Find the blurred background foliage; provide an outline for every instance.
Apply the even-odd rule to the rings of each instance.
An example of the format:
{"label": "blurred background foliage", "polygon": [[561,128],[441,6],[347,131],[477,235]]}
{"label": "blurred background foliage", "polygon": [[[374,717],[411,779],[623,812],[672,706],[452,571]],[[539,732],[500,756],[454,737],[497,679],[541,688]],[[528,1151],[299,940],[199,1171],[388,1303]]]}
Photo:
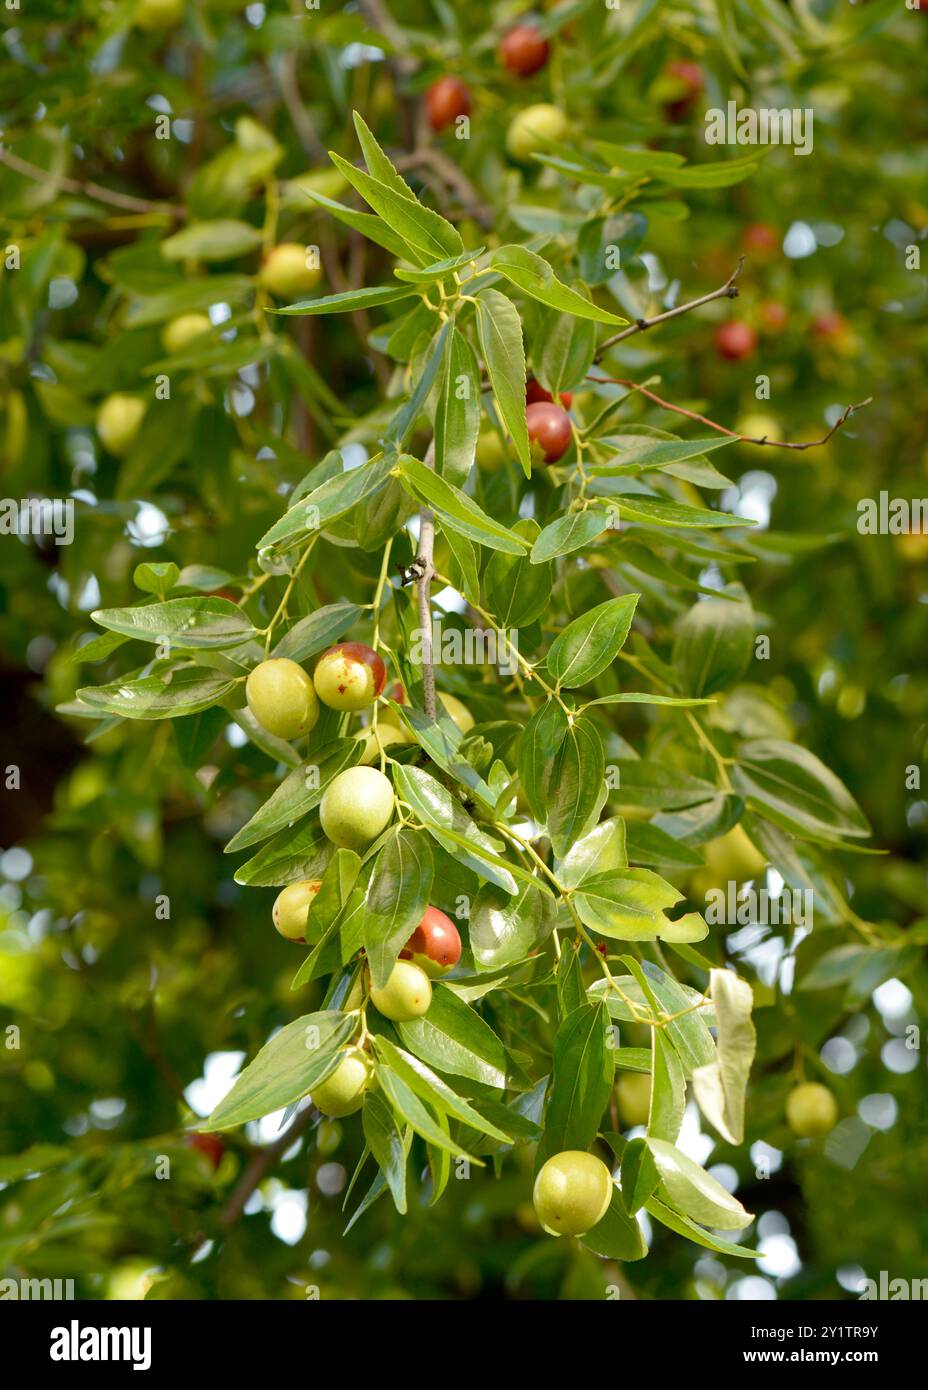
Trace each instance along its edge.
{"label": "blurred background foliage", "polygon": [[[926,280],[906,248],[925,248],[927,15],[896,0],[718,0],[563,3],[538,9],[553,49],[540,74],[518,82],[499,68],[495,46],[523,7],[415,2],[343,5],[197,0],[166,30],[141,28],[131,0],[30,0],[2,14],[0,216],[7,254],[0,282],[0,441],[4,497],[75,497],[75,543],[5,535],[0,540],[0,659],[7,698],[0,753],[0,1270],[4,1275],[73,1277],[85,1297],[304,1298],[584,1298],[618,1285],[624,1298],[849,1297],[863,1271],[921,1278],[926,1245],[924,1061],[918,1032],[926,1009],[925,800],[909,771],[924,763],[927,728],[928,550],[917,540],[857,533],[859,500],[926,493]],[[508,162],[502,137],[520,106],[551,100],[568,112],[579,137],[678,151],[696,162],[745,153],[705,147],[703,111],[727,103],[814,109],[814,153],[762,149],[759,171],[736,187],[685,190],[685,217],[656,206],[610,288],[625,314],[646,315],[719,286],[745,254],[739,294],[620,346],[603,366],[730,428],[792,440],[820,438],[847,403],[875,399],[824,447],[797,452],[738,444],[724,455],[734,486],[720,502],[760,522],[742,578],[771,641],[768,683],[788,731],[836,770],[863,806],[884,855],[840,857],[858,917],[895,926],[903,943],[871,950],[867,936],[825,926],[808,938],[784,928],[744,928],[728,947],[755,986],[759,1050],[749,1098],[748,1144],[737,1153],[691,1128],[694,1156],[736,1176],[768,1259],[738,1268],[658,1229],[650,1256],[621,1272],[573,1244],[541,1237],[532,1211],[530,1159],[456,1183],[432,1211],[423,1187],[405,1220],[381,1202],[344,1236],[343,1189],[360,1153],[360,1126],[328,1120],[311,1128],[272,1166],[240,1214],[235,1185],[276,1136],[268,1123],[229,1137],[218,1164],[182,1138],[272,1030],[316,1005],[317,985],[291,995],[292,953],[267,927],[272,892],[239,889],[221,847],[272,783],[266,757],[221,716],[201,732],[209,773],[185,756],[172,727],[119,724],[86,742],[86,725],[55,713],[89,674],[71,659],[93,608],[135,602],[134,568],[153,559],[244,575],[257,538],[280,512],[281,496],[332,443],[366,437],[396,368],[366,316],[268,321],[254,279],[267,238],[319,244],[328,291],[387,279],[391,259],[311,206],[303,187],[350,202],[324,151],[356,157],[349,111],[358,108],[420,194],[458,222],[468,244],[526,239],[546,209],[553,228],[576,229],[592,191],[555,171]],[[138,391],[165,357],[158,332],[181,308],[207,306],[228,331],[180,373],[169,409],[151,412],[125,460],[104,453],[92,428],[98,403],[113,390]],[[781,1114],[799,1035],[806,1074],[833,1087],[844,1118],[825,1145],[791,1141]],[[420,109],[423,90],[449,70],[472,89],[471,139],[427,132]],[[369,597],[369,557],[332,548],[331,597]],[[729,317],[754,326],[760,345],[750,361],[721,359],[712,334]],[[161,243],[184,227],[220,219],[238,226],[239,243],[189,242],[166,254]],[[637,398],[624,417],[685,432],[686,423]],[[755,399],[757,373],[770,376],[770,401]],[[795,988],[827,952],[813,988]],[[699,87],[682,78],[679,63],[697,64]]]}

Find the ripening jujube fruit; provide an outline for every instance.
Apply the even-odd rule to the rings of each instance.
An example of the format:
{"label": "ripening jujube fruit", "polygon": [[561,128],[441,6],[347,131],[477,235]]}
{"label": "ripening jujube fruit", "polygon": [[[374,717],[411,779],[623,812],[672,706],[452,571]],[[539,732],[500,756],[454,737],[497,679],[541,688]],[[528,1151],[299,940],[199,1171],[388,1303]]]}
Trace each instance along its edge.
{"label": "ripening jujube fruit", "polygon": [[432,130],[437,133],[453,124],[459,116],[469,115],[471,110],[471,100],[469,88],[460,79],[450,75],[445,75],[432,84],[425,93],[425,109]]}
{"label": "ripening jujube fruit", "polygon": [[192,313],[178,316],[165,325],[161,333],[161,342],[166,352],[170,355],[179,354],[190,343],[212,328],[211,320],[206,314]]}
{"label": "ripening jujube fruit", "polygon": [[358,742],[363,741],[363,750],[359,761],[360,765],[371,765],[379,759],[380,747],[387,748],[391,746],[409,744],[416,741],[406,729],[384,718],[378,720],[377,731],[380,742],[379,746],[372,726],[368,726],[357,731],[353,736]]}
{"label": "ripening jujube fruit", "polygon": [[769,259],[780,249],[781,237],[774,227],[767,223],[753,223],[746,228],[742,237],[742,244],[746,252],[759,259]]}
{"label": "ripening jujube fruit", "polygon": [[650,1111],[651,1093],[651,1074],[622,1071],[616,1083],[616,1096],[619,1114],[625,1126],[629,1128],[647,1125]]}
{"label": "ripening jujube fruit", "polygon": [[321,267],[308,258],[306,247],[298,243],[282,243],[271,249],[261,265],[258,278],[261,285],[278,299],[291,298],[309,291],[317,285],[322,275]]}
{"label": "ripening jujube fruit", "polygon": [[664,112],[668,119],[675,121],[685,119],[704,86],[704,74],[699,64],[687,59],[678,59],[669,62],[664,71],[664,79],[673,89],[674,94],[664,107]]}
{"label": "ripening jujube fruit", "polygon": [[757,318],[763,332],[776,333],[785,329],[789,320],[789,314],[786,306],[777,301],[762,301],[757,307]]}
{"label": "ripening jujube fruit", "polygon": [[[553,396],[533,377],[528,377],[526,384],[526,406],[541,402],[553,403]],[[559,402],[565,410],[570,410],[573,398],[572,392],[561,392],[559,396]]]}
{"label": "ripening jujube fruit", "polygon": [[797,1086],[790,1092],[786,1102],[786,1116],[789,1126],[798,1137],[808,1138],[821,1137],[834,1128],[838,1118],[838,1107],[833,1093],[821,1083],[807,1082]]}
{"label": "ripening jujube fruit", "polygon": [[608,1167],[597,1156],[578,1150],[566,1150],[548,1159],[538,1172],[533,1189],[533,1203],[540,1222],[547,1232],[554,1235],[582,1235],[598,1224],[608,1209],[613,1191],[613,1181]]}
{"label": "ripening jujube fruit", "polygon": [[373,1079],[373,1067],[369,1057],[359,1048],[346,1049],[336,1067],[326,1078],[312,1087],[311,1096],[312,1102],[321,1113],[332,1118],[342,1118],[359,1110]]}
{"label": "ripening jujube fruit", "polygon": [[515,27],[505,34],[499,45],[499,56],[501,62],[509,72],[518,77],[529,77],[541,70],[548,61],[550,47],[548,41],[534,24],[523,24]]}
{"label": "ripening jujube fruit", "polygon": [[337,846],[355,850],[364,849],[383,832],[394,814],[395,800],[392,784],[383,773],[372,767],[355,766],[340,773],[327,785],[321,801],[319,811],[322,828],[328,839]]}
{"label": "ripening jujube fruit", "polygon": [[426,909],[416,931],[409,937],[400,959],[410,959],[431,978],[438,978],[452,969],[460,959],[462,947],[459,933],[453,921],[442,911],[430,905]]}
{"label": "ripening jujube fruit", "polygon": [[133,22],[140,28],[149,32],[174,27],[182,21],[184,13],[184,0],[137,0],[133,15]]}
{"label": "ripening jujube fruit", "polygon": [[214,1171],[218,1169],[225,1152],[225,1146],[220,1138],[215,1134],[198,1132],[185,1135],[183,1141],[185,1146],[203,1155],[211,1165]]}
{"label": "ripening jujube fruit", "polygon": [[265,731],[284,740],[292,740],[309,732],[315,725],[319,716],[319,704],[311,678],[303,668],[288,658],[272,658],[259,664],[249,675],[246,682],[246,699],[252,714]]}
{"label": "ripening jujube fruit", "polygon": [[510,123],[506,137],[506,147],[509,154],[519,162],[530,163],[532,154],[545,151],[549,142],[561,141],[566,138],[570,128],[566,115],[556,106],[545,102],[528,107],[517,113]]}
{"label": "ripening jujube fruit", "polygon": [[125,457],[136,438],[146,411],[146,404],[141,398],[122,393],[114,393],[105,398],[98,410],[96,418],[96,432],[107,451],[117,457]]}
{"label": "ripening jujube fruit", "polygon": [[545,463],[556,463],[566,452],[571,440],[571,427],[570,418],[562,407],[553,403],[538,402],[527,407],[526,414],[526,423],[530,442],[537,447]]}
{"label": "ripening jujube fruit", "polygon": [[338,710],[358,711],[371,705],[383,690],[386,680],[386,668],[382,657],[367,645],[359,642],[345,642],[332,647],[321,656],[313,672],[313,682],[317,696],[325,705]]}
{"label": "ripening jujube fruit", "polygon": [[479,466],[489,472],[494,472],[505,463],[509,455],[498,431],[491,427],[485,427],[479,434],[476,447],[476,460]]}
{"label": "ripening jujube fruit", "polygon": [[310,906],[321,885],[321,880],[315,879],[295,882],[284,887],[275,900],[272,910],[272,920],[277,931],[287,940],[302,944],[307,941],[307,917]]}
{"label": "ripening jujube fruit", "polygon": [[385,1017],[395,1022],[410,1022],[426,1013],[431,1003],[432,989],[429,977],[421,967],[410,961],[398,960],[385,984],[380,987],[372,984],[370,994],[371,1000],[378,1011]]}
{"label": "ripening jujube fruit", "polygon": [[438,698],[450,718],[462,734],[466,734],[475,725],[475,720],[470,711],[462,701],[453,695],[443,692],[438,692]]}
{"label": "ripening jujube fruit", "polygon": [[720,356],[727,360],[742,360],[752,355],[757,346],[757,336],[755,330],[749,325],[741,321],[733,320],[722,324],[715,331],[714,340],[716,348]]}

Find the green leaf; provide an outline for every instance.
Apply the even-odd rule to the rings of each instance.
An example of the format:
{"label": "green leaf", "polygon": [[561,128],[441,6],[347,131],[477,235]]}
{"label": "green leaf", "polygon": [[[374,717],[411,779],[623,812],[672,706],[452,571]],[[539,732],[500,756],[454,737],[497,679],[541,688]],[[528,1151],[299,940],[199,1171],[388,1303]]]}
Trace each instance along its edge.
{"label": "green leaf", "polygon": [[143,563],[137,566],[133,573],[133,584],[144,592],[153,594],[161,598],[176,584],[180,576],[180,570],[176,564],[170,563]]}
{"label": "green leaf", "polygon": [[267,547],[281,548],[298,543],[342,517],[384,484],[393,466],[392,459],[378,457],[357,468],[341,472],[329,479],[293,505],[265,534],[258,543],[258,550]]}
{"label": "green leaf", "polygon": [[[560,883],[566,888],[577,888],[586,880],[613,870],[627,868],[628,862],[626,854],[626,822],[620,817],[613,817],[596,825],[589,833],[575,843],[564,858],[555,864],[555,873]],[[697,858],[697,864],[702,862]]]}
{"label": "green leaf", "polygon": [[[579,385],[590,371],[596,352],[596,326],[592,320],[554,312],[549,310],[541,315],[541,319],[532,341],[532,358],[538,380],[555,398],[562,391]],[[589,299],[589,291],[582,281],[575,281],[571,288],[584,298]]]}
{"label": "green leaf", "polygon": [[482,254],[485,248],[466,249],[458,256],[446,259],[418,269],[399,267],[394,269],[394,274],[398,280],[414,284],[430,284],[448,277],[456,270],[472,266]]}
{"label": "green leaf", "polygon": [[[541,564],[523,555],[512,556],[496,551],[490,556],[484,571],[482,588],[484,602],[504,631],[527,626],[541,617],[550,604],[553,575],[553,566]],[[531,517],[515,522],[512,530],[514,534],[536,544],[540,527]]]}
{"label": "green leaf", "polygon": [[812,753],[796,744],[777,739],[758,739],[741,744],[732,776],[735,789],[748,799],[750,805],[782,827],[797,834],[832,840],[837,837],[867,837],[872,831],[861,809],[839,778]]}
{"label": "green leaf", "polygon": [[663,168],[655,172],[654,177],[663,183],[676,188],[715,188],[728,187],[741,182],[755,172],[759,166],[759,158],[756,154],[745,158],[671,169]]}
{"label": "green leaf", "polygon": [[621,1187],[623,1204],[629,1215],[633,1215],[644,1206],[654,1193],[660,1181],[658,1170],[644,1138],[641,1137],[628,1141],[622,1156],[621,1169]]}
{"label": "green leaf", "polygon": [[512,872],[498,853],[504,845],[481,830],[466,812],[458,799],[445,787],[427,772],[411,765],[397,764],[394,770],[394,783],[398,796],[406,800],[441,847],[465,864],[481,877],[495,884],[509,897],[518,891]]}
{"label": "green leaf", "polygon": [[611,528],[617,514],[597,506],[592,506],[581,511],[570,512],[548,524],[536,539],[530,557],[532,565],[540,565],[561,555],[571,553],[588,545],[605,531]]}
{"label": "green leaf", "polygon": [[362,1125],[365,1139],[381,1171],[389,1189],[397,1211],[404,1215],[407,1210],[406,1185],[406,1149],[392,1110],[379,1093],[369,1091],[365,1096],[362,1112]]}
{"label": "green leaf", "polygon": [[559,686],[577,687],[591,681],[611,664],[626,640],[640,595],[632,594],[611,599],[594,607],[567,625],[551,645],[545,664]]}
{"label": "green leaf", "polygon": [[712,784],[664,764],[647,759],[620,759],[617,763],[619,774],[618,798],[623,805],[643,806],[658,809],[674,809],[692,806],[718,797],[718,789]]}
{"label": "green leaf", "polygon": [[444,355],[441,381],[434,423],[435,462],[438,473],[455,486],[464,486],[473,465],[480,426],[480,379],[479,368],[472,349],[464,336],[455,328],[452,333],[449,349]]}
{"label": "green leaf", "polygon": [[400,258],[416,259],[418,253],[381,218],[376,215],[352,209],[316,190],[306,189],[306,195],[316,204],[332,214],[335,218]]}
{"label": "green leaf", "polygon": [[[702,599],[690,607],[677,627],[672,659],[674,667],[681,674],[683,687],[693,696],[703,696],[734,685],[744,673],[753,654],[754,632],[753,609],[748,601],[732,602],[722,599]],[[744,594],[740,586],[730,586],[728,591]]]}
{"label": "green leaf", "polygon": [[233,837],[225,847],[225,853],[231,853],[248,847],[294,824],[319,804],[326,787],[338,773],[357,762],[362,750],[361,741],[351,738],[337,740],[316,752],[314,761],[302,764],[291,772],[253,816]]}
{"label": "green leaf", "polygon": [[230,274],[188,278],[169,288],[137,300],[130,306],[125,315],[124,324],[126,328],[138,328],[159,324],[182,314],[209,309],[211,305],[221,303],[240,304],[253,293],[253,282],[250,276]]}
{"label": "green leaf", "polygon": [[518,756],[518,768],[520,780],[533,817],[542,824],[547,820],[549,792],[554,780],[555,764],[568,732],[568,720],[563,708],[550,698],[530,719],[520,741]]}
{"label": "green leaf", "polygon": [[361,931],[374,985],[381,989],[391,974],[400,951],[421,920],[429,901],[433,876],[433,862],[429,842],[414,831],[403,827],[394,831],[378,854],[364,900]]}
{"label": "green leaf", "polygon": [[737,1145],[743,1142],[746,1086],[756,1047],[756,1034],[751,1018],[753,995],[750,985],[729,970],[713,969],[710,973],[709,992],[715,1009],[717,1061],[693,1071],[693,1085],[695,1097],[704,1116],[729,1143]]}
{"label": "green leaf", "polygon": [[339,602],[320,607],[294,624],[290,629],[276,644],[271,654],[277,658],[286,658],[301,663],[339,640],[360,617],[364,611],[358,604]]}
{"label": "green leaf", "polygon": [[547,829],[555,855],[562,859],[576,840],[585,833],[605,799],[605,760],[601,734],[596,724],[582,714],[568,725],[566,735],[555,759],[548,789]]}
{"label": "green leaf", "polygon": [[[671,976],[649,962],[645,962],[642,967],[652,994],[657,1000],[661,1010],[675,1017],[664,1026],[689,1077],[697,1067],[711,1064],[716,1058],[715,1046],[706,1017],[711,1021],[709,1010],[701,1006],[703,1002],[700,992],[682,985]],[[593,983],[590,990],[594,997],[602,996],[612,1017],[621,1021],[631,1019],[631,1013],[622,999],[608,987],[608,980]],[[631,976],[617,977],[617,982],[628,997],[639,1005],[648,1004],[640,984]]]}
{"label": "green leaf", "polygon": [[646,1141],[660,1174],[662,1186],[672,1205],[690,1219],[718,1229],[742,1229],[754,1219],[732,1195],[688,1156],[668,1142],[649,1136]]}
{"label": "green leaf", "polygon": [[648,1253],[644,1238],[636,1220],[625,1211],[621,1195],[617,1188],[613,1193],[608,1210],[600,1222],[580,1238],[581,1244],[598,1255],[606,1259],[630,1262],[642,1258]]}
{"label": "green leaf", "polygon": [[491,288],[484,288],[476,298],[477,326],[481,349],[502,424],[510,437],[525,476],[531,476],[531,462],[525,412],[526,371],[521,319],[515,306],[505,295]]}
{"label": "green leaf", "polygon": [[631,863],[653,867],[663,867],[673,869],[699,869],[702,864],[701,856],[650,822],[629,821],[626,828],[628,857]]}
{"label": "green leaf", "polygon": [[124,718],[148,720],[177,717],[196,713],[219,703],[232,693],[240,683],[237,678],[220,674],[208,668],[186,665],[136,680],[120,681],[96,687],[86,687],[77,692],[78,698],[95,710],[101,710]]}
{"label": "green leaf", "polygon": [[417,1094],[436,1109],[441,1110],[462,1123],[505,1144],[513,1143],[513,1135],[498,1127],[480,1113],[417,1057],[396,1046],[383,1035],[375,1035],[374,1042],[376,1051],[396,1074]]}
{"label": "green leaf", "polygon": [[96,610],[90,617],[101,626],[125,636],[180,649],[220,649],[240,645],[256,635],[249,619],[237,605],[226,599],[217,597],[191,597],[174,599],[134,608]]}
{"label": "green leaf", "polygon": [[287,316],[306,316],[357,311],[402,300],[410,297],[417,292],[411,287],[387,285],[366,287],[338,293],[320,298],[296,302],[290,305],[271,308],[271,312]]}
{"label": "green leaf", "polygon": [[695,529],[734,527],[748,527],[756,524],[749,519],[724,512],[694,507],[661,498],[635,494],[610,497],[610,504],[617,508],[623,520],[637,520],[653,526],[677,527]]}
{"label": "green leaf", "polygon": [[464,249],[460,235],[453,226],[438,214],[422,205],[407,187],[405,196],[391,184],[384,183],[360,170],[331,150],[328,155],[339,170],[370,206],[404,241],[422,253],[424,265],[445,258],[458,256]]}
{"label": "green leaf", "polygon": [[519,289],[552,309],[579,317],[614,326],[623,326],[629,321],[607,310],[602,309],[558,280],[552,267],[541,257],[523,246],[507,244],[492,252],[488,259],[488,266],[501,274]]}
{"label": "green leaf", "polygon": [[333,854],[334,847],[321,830],[318,815],[312,815],[303,826],[296,828],[289,827],[276,835],[255,856],[239,867],[234,876],[236,883],[258,887],[281,887],[298,880],[321,877]]}
{"label": "green leaf", "polygon": [[681,1062],[663,1030],[652,1027],[652,1089],[650,1109],[647,1129],[648,1137],[675,1143],[680,1133],[686,1104],[684,1075]]}
{"label": "green leaf", "polygon": [[682,894],[658,875],[647,869],[612,869],[584,880],[575,897],[578,912],[585,925],[602,935],[621,940],[653,940],[660,936],[667,924],[666,910],[682,899]]}
{"label": "green leaf", "polygon": [[195,261],[218,262],[238,258],[256,249],[262,242],[262,231],[243,221],[231,219],[219,219],[207,221],[193,221],[159,243],[161,254],[169,261]]}
{"label": "green leaf", "polygon": [[489,548],[520,556],[529,549],[528,543],[486,514],[471,498],[419,460],[405,454],[400,456],[398,463],[402,476],[413,496],[435,510],[444,525]]}
{"label": "green leaf", "polygon": [[536,1171],[551,1155],[567,1150],[588,1150],[596,1138],[603,1113],[609,1101],[614,1079],[614,1060],[607,1033],[608,1018],[604,1005],[584,1003],[560,1024],[555,1038],[552,1071],[545,1109],[544,1134],[536,1155]]}
{"label": "green leaf", "polygon": [[459,1076],[496,1088],[504,1088],[507,1083],[509,1065],[503,1044],[485,1021],[447,987],[440,984],[434,988],[432,1003],[426,1015],[412,1022],[398,1024],[397,1028],[408,1049],[430,1066],[441,1072]]}
{"label": "green leaf", "polygon": [[426,406],[440,368],[447,355],[447,349],[450,338],[451,321],[447,320],[431,337],[427,347],[420,357],[418,353],[414,387],[409,396],[391,421],[385,437],[391,446],[398,451],[402,449]]}
{"label": "green leaf", "polygon": [[413,1129],[429,1143],[454,1155],[466,1158],[479,1166],[483,1166],[482,1161],[451,1140],[447,1132],[436,1121],[433,1115],[412,1088],[395,1072],[388,1065],[378,1062],[376,1066],[376,1076],[383,1092],[394,1108]]}
{"label": "green leaf", "polygon": [[340,1049],[357,1028],[357,1017],[336,1011],[322,1011],[298,1018],[281,1029],[261,1050],[240,1075],[227,1095],[217,1105],[202,1128],[209,1131],[229,1129],[262,1117],[301,1099],[334,1069]]}
{"label": "green leaf", "polygon": [[478,969],[493,970],[524,959],[550,936],[555,923],[556,912],[554,900],[532,883],[519,883],[514,896],[495,886],[482,886],[471,906],[469,921],[469,941]]}
{"label": "green leaf", "polygon": [[645,1210],[664,1225],[678,1234],[692,1240],[699,1245],[718,1253],[735,1257],[758,1259],[758,1251],[727,1241],[704,1230],[688,1218],[676,1212],[653,1195],[645,1204]]}

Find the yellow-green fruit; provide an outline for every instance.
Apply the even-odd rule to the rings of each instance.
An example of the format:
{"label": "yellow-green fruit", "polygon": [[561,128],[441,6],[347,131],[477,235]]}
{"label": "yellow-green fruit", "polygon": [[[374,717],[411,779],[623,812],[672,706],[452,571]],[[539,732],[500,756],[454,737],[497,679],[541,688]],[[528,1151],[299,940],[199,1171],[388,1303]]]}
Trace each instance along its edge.
{"label": "yellow-green fruit", "polygon": [[651,1079],[650,1074],[623,1072],[616,1083],[616,1095],[620,1117],[626,1127],[644,1126],[648,1123],[651,1091]]}
{"label": "yellow-green fruit", "polygon": [[181,22],[184,12],[184,0],[137,0],[133,18],[136,25],[146,31],[153,31],[173,27]]}
{"label": "yellow-green fruit", "polygon": [[364,1095],[371,1083],[372,1067],[368,1056],[358,1049],[348,1049],[333,1072],[312,1088],[311,1096],[313,1103],[321,1113],[332,1118],[340,1118],[355,1112],[362,1107]]}
{"label": "yellow-green fruit", "polygon": [[[782,427],[777,417],[769,413],[757,411],[751,411],[741,414],[735,424],[735,428],[738,433],[753,439],[767,438],[777,440],[782,438]],[[755,457],[758,449],[753,445]],[[749,449],[753,446],[744,445],[743,448]]]}
{"label": "yellow-green fruit", "polygon": [[330,841],[339,847],[357,850],[365,848],[383,832],[393,816],[395,803],[393,788],[387,777],[377,769],[363,766],[350,768],[338,774],[326,788],[320,804],[320,819],[323,831]]}
{"label": "yellow-green fruit", "polygon": [[212,325],[207,315],[194,313],[179,316],[168,323],[161,332],[161,341],[165,351],[170,355],[179,354],[189,343],[211,329]]}
{"label": "yellow-green fruit", "polygon": [[308,259],[307,248],[298,243],[282,243],[271,250],[262,265],[259,274],[259,283],[277,298],[284,299],[293,298],[314,288],[321,278],[322,272],[319,265]]}
{"label": "yellow-green fruit", "polygon": [[307,916],[312,901],[321,886],[321,879],[294,882],[283,888],[275,901],[272,911],[272,918],[276,930],[289,941],[304,943],[307,939]]}
{"label": "yellow-green fruit", "polygon": [[[377,726],[381,744],[385,748],[394,745],[414,742],[413,737],[405,730],[385,719],[380,719]],[[363,741],[363,750],[360,761],[361,765],[371,765],[379,759],[379,750],[373,729],[369,726],[357,731],[354,736],[358,741]]]}
{"label": "yellow-green fruit", "polygon": [[96,418],[96,429],[98,436],[107,451],[118,457],[125,456],[137,436],[146,408],[145,402],[137,397],[121,393],[114,393],[107,397],[99,407]]}
{"label": "yellow-green fruit", "polygon": [[473,716],[464,704],[457,697],[439,691],[439,698],[447,713],[460,732],[465,734],[474,727],[475,721]]}
{"label": "yellow-green fruit", "polygon": [[377,1010],[387,1018],[396,1022],[409,1022],[425,1014],[431,1004],[432,994],[431,982],[423,970],[414,963],[401,960],[396,963],[384,987],[371,986],[371,999]]}
{"label": "yellow-green fruit", "polygon": [[703,847],[707,872],[715,885],[724,886],[730,880],[741,881],[755,878],[764,871],[766,862],[763,856],[754,846],[741,826],[737,825],[724,835]]}
{"label": "yellow-green fruit", "polygon": [[820,1137],[828,1133],[836,1124],[838,1117],[838,1107],[833,1093],[825,1086],[819,1083],[807,1082],[799,1085],[790,1092],[786,1104],[786,1116],[789,1126],[797,1136],[805,1138]]}
{"label": "yellow-green fruit", "polygon": [[514,117],[509,126],[506,137],[506,146],[510,155],[519,162],[529,162],[533,153],[544,151],[548,141],[559,141],[565,139],[569,131],[569,123],[564,113],[554,105],[543,103],[525,108]]}
{"label": "yellow-green fruit", "polygon": [[285,740],[294,739],[308,732],[314,727],[319,715],[319,705],[310,676],[297,663],[285,658],[273,658],[260,663],[249,675],[246,682],[246,697],[249,708],[257,721],[268,733]]}
{"label": "yellow-green fruit", "polygon": [[552,1235],[582,1235],[598,1224],[608,1210],[613,1190],[612,1176],[607,1166],[595,1156],[582,1151],[568,1150],[553,1156],[540,1168],[534,1184],[533,1199],[535,1210],[544,1229]]}
{"label": "yellow-green fruit", "polygon": [[498,431],[493,428],[486,428],[480,432],[476,447],[476,459],[480,467],[489,472],[495,471],[501,467],[508,457],[507,451]]}

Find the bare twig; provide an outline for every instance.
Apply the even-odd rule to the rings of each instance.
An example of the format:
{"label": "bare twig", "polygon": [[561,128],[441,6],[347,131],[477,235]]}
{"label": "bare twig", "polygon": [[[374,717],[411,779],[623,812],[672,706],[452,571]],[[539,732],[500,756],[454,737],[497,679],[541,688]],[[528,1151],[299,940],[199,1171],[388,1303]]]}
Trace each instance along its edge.
{"label": "bare twig", "polygon": [[705,416],[665,400],[647,388],[629,379],[595,376],[591,374],[585,379],[602,384],[618,384],[642,395],[663,408],[698,422],[722,434],[745,443],[759,446],[776,447],[800,451],[821,446],[827,443],[854,413],[872,403],[872,396],[846,407],[837,421],[821,439],[799,442],[773,440],[766,437],[750,437],[721,425]]}
{"label": "bare twig", "polygon": [[743,255],[728,280],[716,290],[648,319],[639,319],[633,324],[607,339],[600,345],[594,358],[594,364],[598,364],[607,350],[623,340],[720,298],[737,298],[739,292],[735,282],[741,271],[744,263]]}
{"label": "bare twig", "polygon": [[54,174],[27,161],[0,146],[0,162],[16,172],[37,182],[52,186],[62,191],[90,197],[94,200],[128,211],[146,213],[157,213],[165,216],[177,217],[185,215],[185,209],[181,206],[139,198],[108,189],[92,181],[81,181]]}
{"label": "bare twig", "polygon": [[[431,626],[431,582],[434,575],[434,550],[435,532],[433,511],[424,506],[420,512],[420,531],[418,551],[414,566],[410,567],[414,573],[417,584],[418,612],[422,659],[425,714],[433,723],[436,718],[436,698]],[[429,444],[424,461],[427,467],[434,468],[434,440]]]}
{"label": "bare twig", "polygon": [[255,1153],[220,1213],[219,1222],[222,1227],[231,1227],[240,1218],[249,1199],[260,1183],[282,1155],[308,1126],[315,1112],[313,1106],[308,1106],[295,1116],[288,1128],[272,1143]]}

